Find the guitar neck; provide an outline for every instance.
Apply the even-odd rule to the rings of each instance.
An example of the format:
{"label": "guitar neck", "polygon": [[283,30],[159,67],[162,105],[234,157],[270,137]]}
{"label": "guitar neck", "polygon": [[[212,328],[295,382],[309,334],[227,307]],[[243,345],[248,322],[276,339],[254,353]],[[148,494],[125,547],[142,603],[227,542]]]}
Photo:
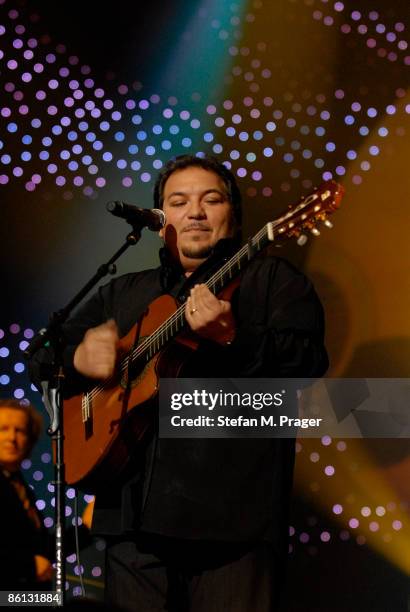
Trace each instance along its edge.
{"label": "guitar neck", "polygon": [[216,295],[220,293],[246,266],[253,258],[256,255],[269,245],[268,244],[274,239],[268,227],[272,224],[268,224],[258,232],[253,238],[249,239],[247,244],[245,245],[218,270],[206,283],[209,289]]}

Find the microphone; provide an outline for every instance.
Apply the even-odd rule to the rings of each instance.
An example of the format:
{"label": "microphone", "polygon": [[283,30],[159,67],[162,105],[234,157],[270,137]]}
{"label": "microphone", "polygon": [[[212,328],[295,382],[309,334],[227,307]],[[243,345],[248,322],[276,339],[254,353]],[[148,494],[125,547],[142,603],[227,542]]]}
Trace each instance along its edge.
{"label": "microphone", "polygon": [[152,231],[157,231],[164,227],[166,220],[165,213],[160,209],[150,209],[142,208],[120,201],[111,201],[106,206],[107,211],[108,211],[115,216],[123,218],[132,225],[137,225],[141,227],[146,227]]}

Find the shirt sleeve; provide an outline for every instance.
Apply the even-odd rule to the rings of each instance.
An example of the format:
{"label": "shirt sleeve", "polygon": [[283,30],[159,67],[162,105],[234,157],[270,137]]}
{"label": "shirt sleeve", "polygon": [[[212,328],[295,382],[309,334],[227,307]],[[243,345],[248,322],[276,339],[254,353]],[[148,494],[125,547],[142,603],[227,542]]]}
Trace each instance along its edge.
{"label": "shirt sleeve", "polygon": [[289,377],[308,378],[322,376],[328,368],[328,360],[324,342],[324,316],[323,309],[311,282],[300,272],[283,259],[266,257],[255,260],[246,271],[232,305],[237,322],[237,332],[234,340],[225,352],[232,364],[232,372],[239,377]]}

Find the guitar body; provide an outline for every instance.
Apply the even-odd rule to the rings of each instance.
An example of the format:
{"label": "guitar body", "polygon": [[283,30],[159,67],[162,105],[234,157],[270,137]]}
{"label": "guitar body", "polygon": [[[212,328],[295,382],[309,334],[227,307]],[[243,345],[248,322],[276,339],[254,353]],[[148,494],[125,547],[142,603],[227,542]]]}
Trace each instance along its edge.
{"label": "guitar body", "polygon": [[[118,376],[114,375],[110,384],[101,385],[101,390],[98,394],[86,393],[64,401],[64,417],[66,481],[70,485],[75,485],[90,492],[94,492],[108,481],[116,480],[126,467],[145,435],[156,420],[156,398],[159,386],[159,376],[177,377],[187,357],[199,344],[187,334],[181,336],[157,354],[147,363],[132,367],[129,384],[127,375]],[[172,296],[164,295],[152,302],[140,322],[133,327],[127,335],[120,340],[120,353],[129,353],[132,349],[155,331],[178,307]],[[84,418],[84,407],[88,409],[88,418]]]}

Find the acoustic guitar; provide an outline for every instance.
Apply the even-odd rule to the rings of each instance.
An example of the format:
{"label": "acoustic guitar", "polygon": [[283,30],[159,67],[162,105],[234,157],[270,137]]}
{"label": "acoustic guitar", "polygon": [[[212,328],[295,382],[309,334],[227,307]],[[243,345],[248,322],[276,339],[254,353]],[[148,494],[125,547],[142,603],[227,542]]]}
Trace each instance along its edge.
{"label": "acoustic guitar", "polygon": [[[181,371],[187,350],[194,352],[200,341],[188,328],[184,315],[185,305],[179,305],[174,298],[164,294],[152,302],[141,319],[120,342],[120,359],[115,374],[110,378],[101,382],[83,394],[64,401],[64,417],[66,480],[69,485],[74,485],[93,493],[119,477],[135,452],[136,446],[144,439],[148,429],[155,427],[155,398],[158,394],[160,376],[177,377]],[[307,233],[319,235],[318,223],[333,227],[327,217],[339,207],[344,191],[342,186],[333,181],[327,181],[275,220],[268,223],[213,274],[206,282],[209,289],[221,299],[229,300],[240,281],[241,273],[254,256],[271,244],[294,237],[301,246],[307,241]]]}

